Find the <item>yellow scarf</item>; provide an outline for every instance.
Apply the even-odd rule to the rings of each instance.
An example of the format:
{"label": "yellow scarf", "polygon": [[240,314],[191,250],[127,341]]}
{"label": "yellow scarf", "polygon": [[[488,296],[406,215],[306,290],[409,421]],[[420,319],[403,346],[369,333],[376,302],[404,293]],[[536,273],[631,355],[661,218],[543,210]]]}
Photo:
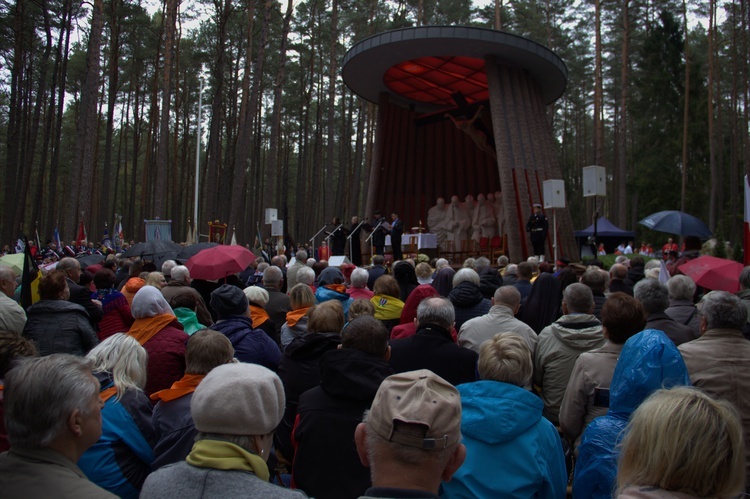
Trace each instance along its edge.
{"label": "yellow scarf", "polygon": [[224,470],[235,470],[250,471],[264,481],[268,481],[270,474],[266,462],[259,456],[247,451],[236,445],[226,441],[204,439],[196,442],[186,460],[190,464],[197,467]]}
{"label": "yellow scarf", "polygon": [[153,317],[144,318],[140,319],[136,319],[128,332],[128,334],[138,341],[141,346],[142,346],[168,325],[177,319],[174,315],[166,314],[161,314]]}
{"label": "yellow scarf", "polygon": [[400,319],[401,313],[404,307],[404,302],[397,298],[391,296],[379,294],[381,295],[374,295],[370,300],[375,309],[375,313],[374,317],[379,320],[385,320]]}

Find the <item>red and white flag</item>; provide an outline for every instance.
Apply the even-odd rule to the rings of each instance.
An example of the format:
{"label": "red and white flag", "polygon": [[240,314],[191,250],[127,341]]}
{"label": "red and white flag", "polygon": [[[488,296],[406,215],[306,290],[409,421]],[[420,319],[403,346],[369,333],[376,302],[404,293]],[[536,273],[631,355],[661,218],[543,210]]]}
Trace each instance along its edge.
{"label": "red and white flag", "polygon": [[84,222],[85,221],[81,220],[79,226],[77,237],[77,244],[82,244],[82,241],[88,241],[85,227]]}

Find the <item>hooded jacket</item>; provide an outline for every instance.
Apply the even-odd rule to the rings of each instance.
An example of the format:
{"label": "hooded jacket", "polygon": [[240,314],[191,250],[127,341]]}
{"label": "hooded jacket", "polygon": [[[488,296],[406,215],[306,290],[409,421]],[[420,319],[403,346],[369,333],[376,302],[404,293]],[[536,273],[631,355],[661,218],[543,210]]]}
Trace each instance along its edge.
{"label": "hooded jacket", "polygon": [[624,431],[633,412],[651,393],[658,389],[682,385],[689,386],[690,380],[686,366],[676,346],[663,332],[656,330],[646,330],[628,339],[623,348],[613,375],[610,391],[610,407],[607,415],[594,419],[588,426],[583,435],[576,464],[573,485],[573,497],[610,499],[614,490],[619,452],[617,448],[624,435]]}
{"label": "hooded jacket", "polygon": [[99,343],[95,332],[89,321],[88,312],[80,305],[62,300],[42,300],[30,306],[27,312],[27,321],[23,331],[23,336],[36,344],[40,357],[56,353],[64,353],[82,356]]}
{"label": "hooded jacket", "polygon": [[255,330],[252,327],[252,321],[247,316],[230,316],[213,324],[211,329],[221,332],[230,340],[235,351],[235,357],[242,362],[258,364],[274,371],[278,369],[281,358],[281,351],[274,341],[263,331],[259,329]]}
{"label": "hooded jacket", "polygon": [[[321,286],[316,289],[315,296],[317,303],[322,303],[331,300],[338,300],[342,305],[345,317],[347,316],[349,307],[354,300],[346,293],[337,291],[331,287],[325,287]],[[337,285],[328,285],[332,287]]]}
{"label": "hooded jacket", "polygon": [[492,303],[482,295],[479,286],[469,281],[465,281],[460,283],[450,291],[448,297],[455,309],[455,328],[460,331],[462,325],[467,321],[475,317],[479,317],[488,313]]}
{"label": "hooded jacket", "polygon": [[[393,373],[386,360],[355,349],[339,349],[326,352],[320,359],[321,384],[305,392],[299,399],[298,413],[293,435],[293,441],[296,448],[292,474],[294,485],[311,496],[325,498],[348,498],[361,496],[370,485],[370,471],[360,463],[353,437],[355,429],[362,419],[363,411],[369,409],[382,380]],[[332,481],[330,472],[335,469],[338,479]]]}
{"label": "hooded jacket", "polygon": [[543,404],[534,394],[517,386],[497,381],[485,380],[458,385],[462,405],[461,431],[467,450],[467,459],[454,475],[450,482],[443,483],[443,498],[467,497],[544,498],[555,499],[565,497],[567,482],[567,473],[560,439],[553,425],[542,416]]}
{"label": "hooded jacket", "polygon": [[555,424],[558,424],[560,407],[573,369],[578,356],[583,353],[605,345],[605,340],[602,333],[602,325],[592,314],[568,314],[543,329],[539,335],[534,360],[534,382],[541,390],[541,397],[544,403],[544,416]]}
{"label": "hooded jacket", "polygon": [[285,350],[278,370],[278,374],[284,386],[285,396],[285,408],[284,415],[274,434],[274,442],[277,450],[283,457],[292,462],[294,455],[294,451],[291,441],[291,434],[296,416],[300,396],[306,391],[317,386],[320,382],[320,376],[319,361],[326,352],[337,349],[341,339],[339,333],[307,333],[297,338],[290,343]]}

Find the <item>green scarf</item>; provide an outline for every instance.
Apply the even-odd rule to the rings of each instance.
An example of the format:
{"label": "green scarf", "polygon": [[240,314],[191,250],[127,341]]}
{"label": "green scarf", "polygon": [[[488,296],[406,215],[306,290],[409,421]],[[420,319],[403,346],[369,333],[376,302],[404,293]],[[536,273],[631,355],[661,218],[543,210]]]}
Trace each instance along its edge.
{"label": "green scarf", "polygon": [[236,445],[226,441],[204,439],[196,442],[186,460],[190,464],[197,467],[224,470],[235,470],[250,471],[263,480],[268,482],[270,475],[266,462],[259,456],[249,452]]}

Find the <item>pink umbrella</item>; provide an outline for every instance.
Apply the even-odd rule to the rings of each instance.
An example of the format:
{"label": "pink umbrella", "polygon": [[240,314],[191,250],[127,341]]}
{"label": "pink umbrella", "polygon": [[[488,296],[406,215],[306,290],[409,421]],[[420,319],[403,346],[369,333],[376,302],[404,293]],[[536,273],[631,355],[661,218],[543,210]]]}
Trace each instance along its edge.
{"label": "pink umbrella", "polygon": [[692,278],[696,284],[705,288],[712,290],[721,290],[736,293],[739,289],[739,277],[741,272],[744,268],[742,264],[735,261],[705,255],[689,261],[679,266],[679,270],[684,274]]}
{"label": "pink umbrella", "polygon": [[206,249],[190,258],[185,264],[189,270],[192,278],[208,280],[220,279],[244,270],[257,258],[252,252],[241,246],[221,245]]}

